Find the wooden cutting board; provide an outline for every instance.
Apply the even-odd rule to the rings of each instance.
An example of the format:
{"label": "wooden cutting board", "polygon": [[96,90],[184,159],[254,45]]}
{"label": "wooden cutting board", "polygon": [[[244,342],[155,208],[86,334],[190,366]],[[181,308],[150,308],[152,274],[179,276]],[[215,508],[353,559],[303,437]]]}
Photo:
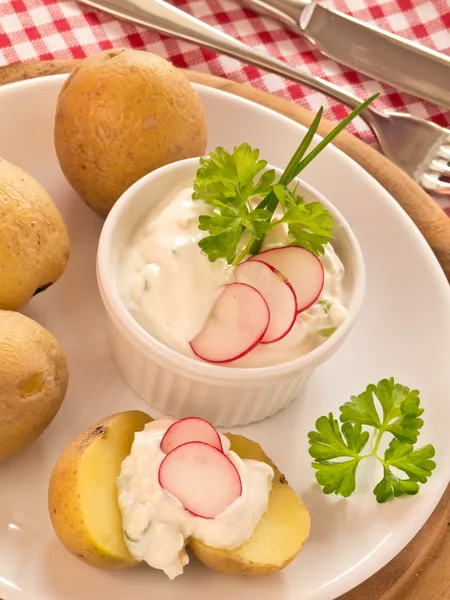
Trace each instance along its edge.
{"label": "wooden cutting board", "polygon": [[[450,600],[450,485],[430,519],[402,552],[380,571],[350,592],[342,596],[337,600]],[[434,251],[449,280],[450,276],[450,220],[429,196],[405,174],[378,152],[347,132],[342,132],[334,143],[378,180],[412,218]],[[294,104],[259,90],[232,81],[193,71],[185,71],[190,80],[224,90],[266,106],[308,127],[314,116],[311,112]],[[40,76],[70,72],[79,61],[48,61],[0,67],[0,85]],[[325,135],[334,125],[324,120],[319,129],[320,135]]]}

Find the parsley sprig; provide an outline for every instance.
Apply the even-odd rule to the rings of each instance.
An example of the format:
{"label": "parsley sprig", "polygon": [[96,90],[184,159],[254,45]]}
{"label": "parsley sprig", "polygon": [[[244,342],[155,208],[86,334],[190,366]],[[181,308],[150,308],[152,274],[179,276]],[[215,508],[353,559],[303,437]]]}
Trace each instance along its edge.
{"label": "parsley sprig", "polygon": [[[334,493],[348,498],[354,491],[356,486],[356,472],[360,461],[374,455],[383,466],[383,476],[373,491],[377,501],[383,503],[393,496],[414,495],[419,491],[419,484],[426,483],[436,465],[432,459],[435,454],[435,449],[431,444],[415,449],[413,445],[417,442],[423,423],[421,416],[424,411],[420,406],[419,392],[397,383],[392,378],[379,381],[376,385],[368,385],[366,390],[340,407],[340,424],[331,413],[318,419],[315,424],[316,430],[309,433],[309,453],[315,460],[312,465],[316,471],[316,478],[326,494]],[[371,452],[361,454],[369,441],[369,432],[364,430],[363,426],[372,427],[376,435]],[[392,438],[383,455],[379,455],[380,444],[385,433],[391,434]],[[400,471],[405,474],[406,478],[400,477]],[[375,397],[378,401],[379,407],[375,406]]]}
{"label": "parsley sprig", "polygon": [[[271,228],[282,223],[287,224],[291,245],[305,247],[318,256],[324,252],[324,246],[333,235],[333,218],[320,202],[305,203],[303,197],[289,187],[292,182],[317,155],[357,116],[379,95],[375,94],[356,108],[307,154],[319,126],[323,110],[319,110],[308,131],[280,177],[277,181],[274,169],[266,171],[267,161],[261,159],[258,150],[245,143],[235,147],[232,153],[219,146],[206,157],[201,158],[194,184],[193,200],[201,200],[212,207],[211,214],[199,216],[199,229],[210,234],[199,241],[199,246],[212,262],[221,258],[237,266],[249,253],[256,254],[260,251],[265,236]],[[273,218],[278,206],[282,208],[282,216]]]}

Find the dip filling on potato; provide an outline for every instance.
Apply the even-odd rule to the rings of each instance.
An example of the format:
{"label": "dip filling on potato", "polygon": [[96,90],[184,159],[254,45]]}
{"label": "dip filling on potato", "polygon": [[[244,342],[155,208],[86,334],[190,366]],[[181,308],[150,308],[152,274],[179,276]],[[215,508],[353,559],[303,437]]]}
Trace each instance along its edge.
{"label": "dip filling on potato", "polygon": [[217,432],[210,424],[200,419],[192,418],[179,421],[157,420],[146,425],[143,431],[136,433],[130,455],[123,461],[118,483],[125,541],[133,557],[163,571],[171,580],[183,573],[183,568],[189,561],[185,548],[187,541],[194,538],[214,548],[231,550],[237,548],[249,539],[267,508],[274,474],[272,467],[261,461],[241,458],[230,449],[230,440]]}

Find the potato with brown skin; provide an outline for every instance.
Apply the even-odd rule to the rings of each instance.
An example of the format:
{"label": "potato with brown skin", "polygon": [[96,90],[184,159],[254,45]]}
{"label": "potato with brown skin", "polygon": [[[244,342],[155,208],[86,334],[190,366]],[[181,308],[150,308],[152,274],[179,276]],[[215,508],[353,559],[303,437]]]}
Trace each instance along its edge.
{"label": "potato with brown skin", "polygon": [[56,415],[64,399],[68,382],[68,371],[65,356],[58,342],[50,333],[37,323],[20,313],[0,310],[0,463],[24,449],[40,436]]}
{"label": "potato with brown skin", "polygon": [[164,165],[183,159],[205,155],[207,139],[206,119],[200,99],[183,73],[176,69],[167,61],[148,52],[118,49],[105,52],[84,60],[72,73],[63,86],[58,99],[54,134],[55,148],[61,168],[69,182],[84,201],[101,216],[106,216],[122,193],[144,175]]}
{"label": "potato with brown skin", "polygon": [[51,475],[48,496],[49,514],[56,533],[62,544],[73,554],[86,563],[99,568],[119,570],[135,567],[140,563],[130,555],[125,542],[118,499],[117,477],[119,476],[122,462],[130,452],[135,432],[142,430],[152,419],[144,412],[135,410],[115,414],[100,421],[77,436],[65,449],[58,460]]}
{"label": "potato with brown skin", "polygon": [[30,175],[18,167],[1,158],[0,160],[0,309],[9,310],[17,310],[24,306],[34,295],[58,280],[64,271],[69,257],[69,240],[66,227],[59,211],[46,190]]}
{"label": "potato with brown skin", "polygon": [[[130,452],[135,432],[147,428],[167,426],[173,421],[161,420],[152,421],[148,415],[139,411],[127,411],[104,419],[81,434],[67,446],[58,461],[52,474],[49,487],[49,512],[56,533],[65,547],[80,559],[93,566],[108,569],[122,569],[134,567],[139,563],[129,554],[124,538],[123,525],[119,506],[117,481],[123,461]],[[310,528],[310,515],[282,474],[270,460],[257,443],[239,435],[227,434],[231,442],[231,449],[242,457],[267,462],[274,470],[274,478],[267,509],[247,542],[235,550],[213,549],[197,539],[189,539],[188,543],[197,557],[207,566],[214,570],[230,574],[247,575],[264,575],[280,571],[295,558],[308,536]]]}
{"label": "potato with brown skin", "polygon": [[219,549],[208,546],[200,540],[190,539],[189,544],[194,554],[203,564],[216,571],[232,575],[259,576],[275,573],[286,567],[299,553],[310,532],[310,517],[309,513],[283,475],[257,443],[240,435],[226,434],[231,442],[231,450],[235,451],[241,458],[263,461],[272,466],[274,470],[274,478],[269,498],[268,507],[248,541],[238,548],[231,550]]}

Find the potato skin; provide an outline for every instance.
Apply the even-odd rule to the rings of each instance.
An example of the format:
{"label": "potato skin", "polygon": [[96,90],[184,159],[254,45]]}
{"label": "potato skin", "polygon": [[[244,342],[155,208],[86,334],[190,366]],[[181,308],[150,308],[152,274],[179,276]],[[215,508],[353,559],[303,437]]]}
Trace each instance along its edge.
{"label": "potato skin", "polygon": [[58,342],[48,331],[28,317],[16,312],[0,310],[0,463],[21,451],[39,437],[56,415],[64,399],[68,383],[68,370],[64,353]]}
{"label": "potato skin", "polygon": [[64,271],[69,257],[69,240],[66,227],[59,211],[46,190],[30,175],[18,167],[1,158],[0,160],[0,309],[15,310],[22,308],[40,288],[45,288],[57,281]]}
{"label": "potato skin", "polygon": [[182,159],[204,155],[207,141],[206,121],[201,101],[185,76],[167,61],[148,52],[116,49],[84,60],[72,73],[61,90],[57,105],[54,134],[56,152],[62,170],[69,182],[84,201],[101,216],[106,216],[116,201],[128,187],[146,174],[162,166]]}
{"label": "potato skin", "polygon": [[[106,428],[94,426],[81,434],[64,451],[53,470],[50,481],[48,497],[50,517],[58,538],[64,539],[64,544],[68,550],[79,558],[99,567],[104,562],[92,548],[92,543],[83,524],[83,520],[80,505],[76,502],[71,501],[78,496],[76,475],[79,456],[88,445],[97,438],[105,434]],[[111,568],[115,567],[114,560]]]}
{"label": "potato skin", "polygon": [[79,474],[80,462],[85,451],[98,440],[107,439],[109,432],[118,420],[128,416],[135,417],[135,421],[139,421],[139,427],[136,423],[136,432],[143,426],[143,422],[152,420],[149,416],[140,411],[128,411],[124,413],[117,413],[100,421],[78,435],[63,451],[54,468],[50,479],[48,491],[48,505],[50,518],[56,534],[65,548],[85,563],[98,568],[113,570],[122,570],[135,567],[140,563],[129,554],[125,557],[118,557],[102,552],[90,535],[86,526],[80,498],[79,481]]}

